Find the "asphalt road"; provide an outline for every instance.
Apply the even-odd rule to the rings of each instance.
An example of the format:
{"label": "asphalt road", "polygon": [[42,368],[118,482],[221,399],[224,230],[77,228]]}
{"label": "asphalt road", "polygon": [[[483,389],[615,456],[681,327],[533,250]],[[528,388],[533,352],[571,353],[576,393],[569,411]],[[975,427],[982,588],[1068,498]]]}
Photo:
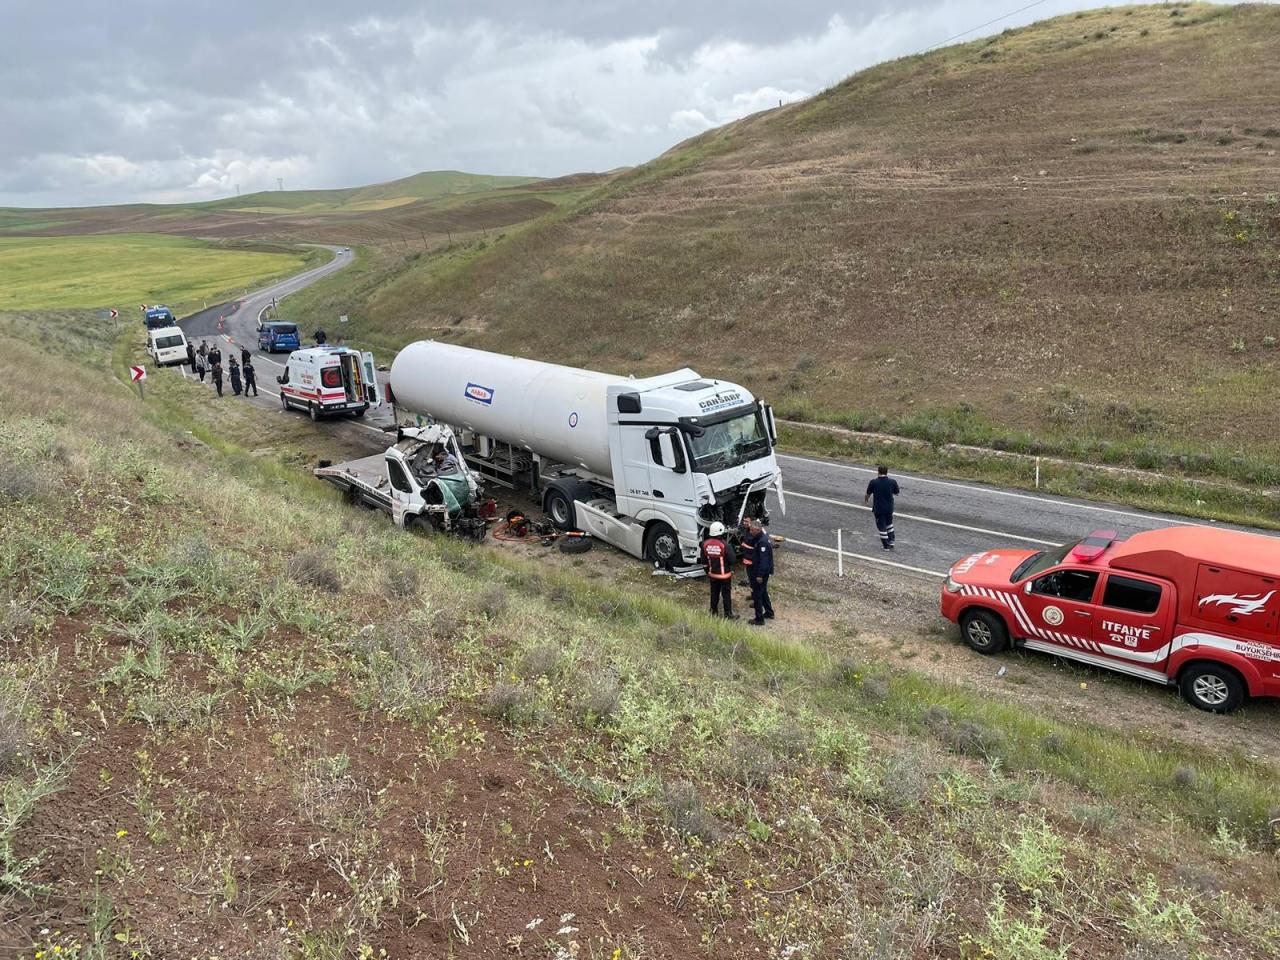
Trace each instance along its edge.
{"label": "asphalt road", "polygon": [[881,546],[869,508],[862,505],[867,483],[876,473],[870,466],[781,454],[787,514],[779,512],[773,499],[771,533],[787,537],[796,547],[828,555],[833,568],[836,562],[837,529],[841,530],[845,563],[876,563],[917,577],[942,577],[954,562],[974,552],[994,548],[1042,549],[1080,538],[1096,530],[1114,530],[1121,536],[1172,525],[1217,525],[1169,515],[1153,514],[1115,504],[1065,498],[921,476],[892,473],[902,489],[895,510],[896,549],[886,552]]}
{"label": "asphalt road", "polygon": [[[1114,530],[1122,537],[1143,530],[1196,523],[1184,518],[1149,513],[1114,504],[1066,498],[907,474],[894,474],[901,487],[895,519],[897,542],[895,551],[882,550],[869,509],[861,504],[866,485],[875,471],[866,465],[781,454],[787,510],[784,515],[773,501],[771,532],[787,538],[790,546],[828,559],[834,569],[837,557],[837,530],[841,530],[845,565],[872,564],[917,580],[941,578],[953,562],[977,551],[998,547],[1040,549],[1078,539],[1095,530]],[[180,322],[193,340],[218,338],[235,347],[246,346],[253,352],[262,396],[255,403],[280,413],[275,377],[283,370],[283,355],[271,357],[256,350],[259,314],[273,302],[349,265],[354,256],[343,248],[329,247],[336,254],[331,262],[250,294],[240,302],[210,308]],[[335,421],[334,428],[368,442],[370,454],[387,445],[383,428],[393,426],[386,408],[357,421]],[[341,329],[327,331],[331,343],[339,338]],[[304,331],[304,345],[314,332]]]}

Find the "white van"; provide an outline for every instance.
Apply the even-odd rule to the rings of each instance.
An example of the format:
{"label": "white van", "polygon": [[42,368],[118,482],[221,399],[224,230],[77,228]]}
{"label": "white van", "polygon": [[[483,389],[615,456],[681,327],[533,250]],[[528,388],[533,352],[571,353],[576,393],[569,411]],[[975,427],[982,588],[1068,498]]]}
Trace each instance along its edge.
{"label": "white van", "polygon": [[173,326],[148,330],[148,340],[147,351],[153,358],[157,366],[165,366],[180,365],[187,362],[187,341],[181,328]]}

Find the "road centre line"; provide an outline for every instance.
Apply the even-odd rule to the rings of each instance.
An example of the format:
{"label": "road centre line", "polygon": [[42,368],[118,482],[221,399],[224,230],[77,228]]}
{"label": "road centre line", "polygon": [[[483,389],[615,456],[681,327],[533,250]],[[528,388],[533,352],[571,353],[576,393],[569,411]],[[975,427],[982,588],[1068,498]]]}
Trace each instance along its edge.
{"label": "road centre line", "polygon": [[[1085,510],[1167,524],[1174,523],[1181,525],[1208,528],[1217,528],[1219,524],[1201,523],[1181,518],[1174,520],[1158,516],[1075,502],[1002,490],[990,487],[928,478],[912,474],[900,474],[912,483],[921,483],[949,487],[1036,502],[1057,506]],[[874,469],[835,462],[779,453],[776,457],[780,460],[790,460],[874,475],[878,472]]]}
{"label": "road centre line", "polygon": [[[977,533],[1054,547],[1061,545],[1057,542],[1022,535],[972,526],[907,513],[895,512],[894,519],[907,519]],[[811,500],[842,507],[870,512],[872,508],[863,505],[819,496],[800,493],[790,490],[785,493],[788,498],[797,498]]]}
{"label": "road centre line", "polygon": [[900,563],[877,557],[844,551],[839,551],[835,548],[807,542],[789,537],[783,536],[783,542],[793,544],[805,548],[826,552],[832,554],[843,553],[844,557],[860,560],[871,563],[940,578],[947,575],[945,571],[936,571]]}

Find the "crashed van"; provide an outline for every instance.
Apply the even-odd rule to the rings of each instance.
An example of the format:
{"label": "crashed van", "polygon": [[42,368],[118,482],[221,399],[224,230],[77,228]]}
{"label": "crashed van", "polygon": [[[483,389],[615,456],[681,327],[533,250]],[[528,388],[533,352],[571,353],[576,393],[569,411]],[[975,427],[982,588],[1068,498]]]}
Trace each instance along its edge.
{"label": "crashed van", "polygon": [[1247,697],[1280,696],[1280,539],[1224,529],[1184,526],[1137,533],[1121,541],[1113,531],[1099,531],[1079,541],[1049,550],[1001,549],[974,554],[953,565],[944,581],[941,596],[942,615],[959,625],[964,641],[979,654],[996,654],[1014,644],[1168,685],[1177,685],[1186,701],[1201,709],[1225,714],[1237,708]]}

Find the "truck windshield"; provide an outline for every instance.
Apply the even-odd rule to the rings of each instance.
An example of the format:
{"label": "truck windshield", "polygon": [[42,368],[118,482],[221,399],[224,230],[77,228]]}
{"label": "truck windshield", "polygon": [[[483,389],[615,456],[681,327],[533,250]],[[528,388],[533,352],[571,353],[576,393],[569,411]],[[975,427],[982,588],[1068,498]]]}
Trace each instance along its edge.
{"label": "truck windshield", "polygon": [[1031,576],[1036,575],[1064,561],[1069,552],[1077,545],[1076,541],[1049,550],[1036,553],[1024,560],[1013,572],[1010,579],[1011,583],[1017,582]]}
{"label": "truck windshield", "polygon": [[754,459],[770,448],[770,442],[759,409],[755,408],[748,412],[720,422],[704,426],[704,431],[701,436],[688,435],[695,472],[710,473],[730,468]]}

